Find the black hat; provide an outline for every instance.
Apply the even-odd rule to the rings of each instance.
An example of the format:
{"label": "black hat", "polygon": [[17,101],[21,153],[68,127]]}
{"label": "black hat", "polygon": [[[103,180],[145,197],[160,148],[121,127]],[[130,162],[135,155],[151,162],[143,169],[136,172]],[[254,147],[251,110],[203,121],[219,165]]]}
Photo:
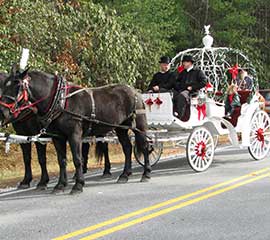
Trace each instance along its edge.
{"label": "black hat", "polygon": [[183,56],[182,62],[192,62],[193,64],[194,61],[192,56],[190,55],[187,55]]}
{"label": "black hat", "polygon": [[171,60],[170,61],[170,57],[166,56],[162,56],[160,59],[159,63],[164,63],[169,64]]}

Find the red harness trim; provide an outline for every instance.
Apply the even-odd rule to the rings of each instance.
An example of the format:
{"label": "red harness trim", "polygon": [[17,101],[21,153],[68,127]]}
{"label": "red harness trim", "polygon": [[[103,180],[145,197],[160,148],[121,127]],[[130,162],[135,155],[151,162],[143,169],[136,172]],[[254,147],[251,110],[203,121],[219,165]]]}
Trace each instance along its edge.
{"label": "red harness trim", "polygon": [[[9,109],[12,114],[13,114],[14,118],[17,118],[19,114],[23,111],[27,109],[31,109],[37,105],[39,103],[45,100],[50,96],[50,101],[45,111],[46,114],[49,110],[53,102],[53,100],[57,92],[58,80],[57,76],[55,76],[55,82],[53,88],[53,93],[48,96],[42,98],[34,102],[29,104],[29,95],[27,89],[27,88],[24,84],[22,92],[13,103],[6,103],[0,100],[0,105],[1,105]],[[66,95],[69,93],[70,89],[76,88],[79,89],[82,87],[75,85],[68,85],[65,87],[65,91]],[[22,105],[20,107],[16,108],[16,106],[19,102],[23,101]],[[30,80],[29,76],[22,80],[24,81],[28,81]],[[65,109],[67,108],[68,104],[68,100],[66,100],[65,105]],[[0,96],[1,100],[2,96]]]}

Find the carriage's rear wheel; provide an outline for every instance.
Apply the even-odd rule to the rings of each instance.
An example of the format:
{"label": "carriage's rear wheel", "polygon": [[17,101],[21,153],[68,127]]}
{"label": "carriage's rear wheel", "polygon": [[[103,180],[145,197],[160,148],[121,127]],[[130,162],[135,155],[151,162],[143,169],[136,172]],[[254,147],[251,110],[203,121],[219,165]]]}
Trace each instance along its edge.
{"label": "carriage's rear wheel", "polygon": [[266,157],[270,149],[270,119],[268,115],[265,111],[260,110],[260,111],[255,112],[255,113],[252,118],[251,122],[250,135],[250,145],[248,148],[250,155],[256,160],[260,160]]}
{"label": "carriage's rear wheel", "polygon": [[211,164],[213,160],[215,147],[215,142],[209,130],[204,127],[196,127],[190,135],[187,142],[186,151],[186,155],[188,162],[192,169],[198,172],[201,172],[207,170]]}
{"label": "carriage's rear wheel", "polygon": [[[156,165],[160,158],[162,154],[163,150],[163,143],[159,142],[158,142],[154,144],[153,145],[150,141],[149,148],[149,157],[150,165],[152,166]],[[136,161],[141,165],[144,166],[144,158],[143,154],[138,152],[137,149],[136,144],[135,144],[133,149]]]}

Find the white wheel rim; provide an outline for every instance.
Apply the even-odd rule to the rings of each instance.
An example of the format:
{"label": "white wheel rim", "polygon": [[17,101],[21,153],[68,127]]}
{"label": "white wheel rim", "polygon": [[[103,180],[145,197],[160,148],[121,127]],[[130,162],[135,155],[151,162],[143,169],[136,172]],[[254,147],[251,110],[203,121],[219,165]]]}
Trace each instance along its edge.
{"label": "white wheel rim", "polygon": [[210,132],[205,128],[197,128],[191,135],[188,142],[188,148],[187,150],[188,160],[192,168],[196,171],[203,171],[207,169],[211,164],[213,160],[214,152],[214,147],[215,147],[213,138]]}
{"label": "white wheel rim", "polygon": [[260,112],[255,113],[251,121],[250,138],[250,145],[249,147],[250,151],[254,158],[258,159],[262,159],[266,156],[269,151],[270,147],[270,122],[269,117],[267,113],[263,111],[258,111]]}

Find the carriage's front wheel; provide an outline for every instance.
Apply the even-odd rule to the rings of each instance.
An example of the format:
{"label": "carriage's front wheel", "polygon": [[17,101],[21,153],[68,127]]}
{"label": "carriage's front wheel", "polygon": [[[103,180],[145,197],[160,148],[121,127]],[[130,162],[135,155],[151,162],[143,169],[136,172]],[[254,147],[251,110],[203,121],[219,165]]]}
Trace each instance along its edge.
{"label": "carriage's front wheel", "polygon": [[201,172],[207,170],[211,164],[213,160],[215,147],[215,142],[209,130],[204,127],[198,127],[193,130],[188,139],[186,149],[186,155],[188,162],[192,169],[198,172]]}
{"label": "carriage's front wheel", "polygon": [[254,114],[251,121],[250,136],[250,145],[248,148],[250,155],[256,160],[260,160],[266,157],[270,149],[270,120],[268,114],[264,111],[260,110]]}
{"label": "carriage's front wheel", "polygon": [[[154,144],[149,143],[149,161],[151,166],[152,166],[156,165],[160,158],[162,154],[163,150],[163,144],[162,142],[158,142]],[[143,154],[138,152],[137,149],[136,144],[135,144],[133,149],[136,161],[142,166],[144,166],[144,158]]]}

